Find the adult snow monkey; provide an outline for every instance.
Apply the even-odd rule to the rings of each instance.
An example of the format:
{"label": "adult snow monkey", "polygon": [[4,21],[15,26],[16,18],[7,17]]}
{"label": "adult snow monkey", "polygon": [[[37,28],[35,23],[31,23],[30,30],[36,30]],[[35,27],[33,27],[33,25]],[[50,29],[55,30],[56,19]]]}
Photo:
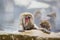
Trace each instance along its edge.
{"label": "adult snow monkey", "polygon": [[38,29],[38,28],[34,23],[34,15],[33,17],[32,13],[28,12],[23,12],[22,14],[21,12],[20,19],[20,27],[22,27],[24,31],[25,30],[29,30],[34,29]]}

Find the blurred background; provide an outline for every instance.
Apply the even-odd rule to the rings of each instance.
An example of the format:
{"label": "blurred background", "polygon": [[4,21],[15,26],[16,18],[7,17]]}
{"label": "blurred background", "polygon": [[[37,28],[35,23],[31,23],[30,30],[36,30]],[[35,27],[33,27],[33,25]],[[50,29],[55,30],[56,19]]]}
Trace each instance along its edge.
{"label": "blurred background", "polygon": [[[57,21],[55,23],[56,23],[56,27],[55,28],[56,28],[55,31],[60,32],[60,0],[0,0],[0,29],[1,31],[10,31],[11,32],[11,31],[14,31],[19,29],[21,29],[19,28],[19,17],[20,17],[20,15],[22,12],[30,12],[34,14],[35,10],[40,9],[41,12],[44,13],[45,16],[46,14],[51,13],[52,11],[56,13],[56,19],[55,20]],[[43,4],[48,4],[49,7],[48,8],[41,7],[41,8],[31,8],[31,6],[39,4],[41,2],[42,4],[41,5],[42,6]],[[36,19],[35,22],[38,25],[38,23]],[[37,3],[37,4],[34,4],[34,3]],[[32,4],[32,5],[31,4]],[[31,6],[30,5],[31,5]],[[30,6],[30,7],[29,6]],[[40,21],[40,20],[39,20]]]}

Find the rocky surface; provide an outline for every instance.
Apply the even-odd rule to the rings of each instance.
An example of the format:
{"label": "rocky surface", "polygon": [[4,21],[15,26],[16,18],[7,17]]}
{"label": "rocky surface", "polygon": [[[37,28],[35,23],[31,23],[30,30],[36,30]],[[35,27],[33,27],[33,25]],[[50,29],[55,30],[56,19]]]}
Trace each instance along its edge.
{"label": "rocky surface", "polygon": [[10,32],[12,33],[2,32],[1,30],[0,35],[0,40],[60,40],[60,33],[56,33],[52,32],[49,34],[43,32],[39,30],[27,30],[29,31],[21,32]]}

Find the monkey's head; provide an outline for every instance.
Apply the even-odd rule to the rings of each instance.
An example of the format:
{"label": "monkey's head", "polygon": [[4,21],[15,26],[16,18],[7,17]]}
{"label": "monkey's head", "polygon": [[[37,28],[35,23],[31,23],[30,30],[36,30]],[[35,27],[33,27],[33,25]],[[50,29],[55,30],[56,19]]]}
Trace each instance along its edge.
{"label": "monkey's head", "polygon": [[44,28],[48,30],[50,30],[50,25],[48,21],[46,20],[41,21],[41,24],[40,24],[42,28]]}
{"label": "monkey's head", "polygon": [[20,19],[20,23],[25,26],[29,24],[33,24],[33,17],[32,13],[26,12],[22,13],[21,12]]}

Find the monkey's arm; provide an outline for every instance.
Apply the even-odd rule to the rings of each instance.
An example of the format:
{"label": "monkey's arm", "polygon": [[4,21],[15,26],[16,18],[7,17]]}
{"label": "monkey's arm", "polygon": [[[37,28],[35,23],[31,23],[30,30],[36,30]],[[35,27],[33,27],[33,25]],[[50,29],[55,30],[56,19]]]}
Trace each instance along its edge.
{"label": "monkey's arm", "polygon": [[48,34],[50,34],[50,31],[46,30],[48,29],[38,27],[35,23],[34,26],[36,29]]}

